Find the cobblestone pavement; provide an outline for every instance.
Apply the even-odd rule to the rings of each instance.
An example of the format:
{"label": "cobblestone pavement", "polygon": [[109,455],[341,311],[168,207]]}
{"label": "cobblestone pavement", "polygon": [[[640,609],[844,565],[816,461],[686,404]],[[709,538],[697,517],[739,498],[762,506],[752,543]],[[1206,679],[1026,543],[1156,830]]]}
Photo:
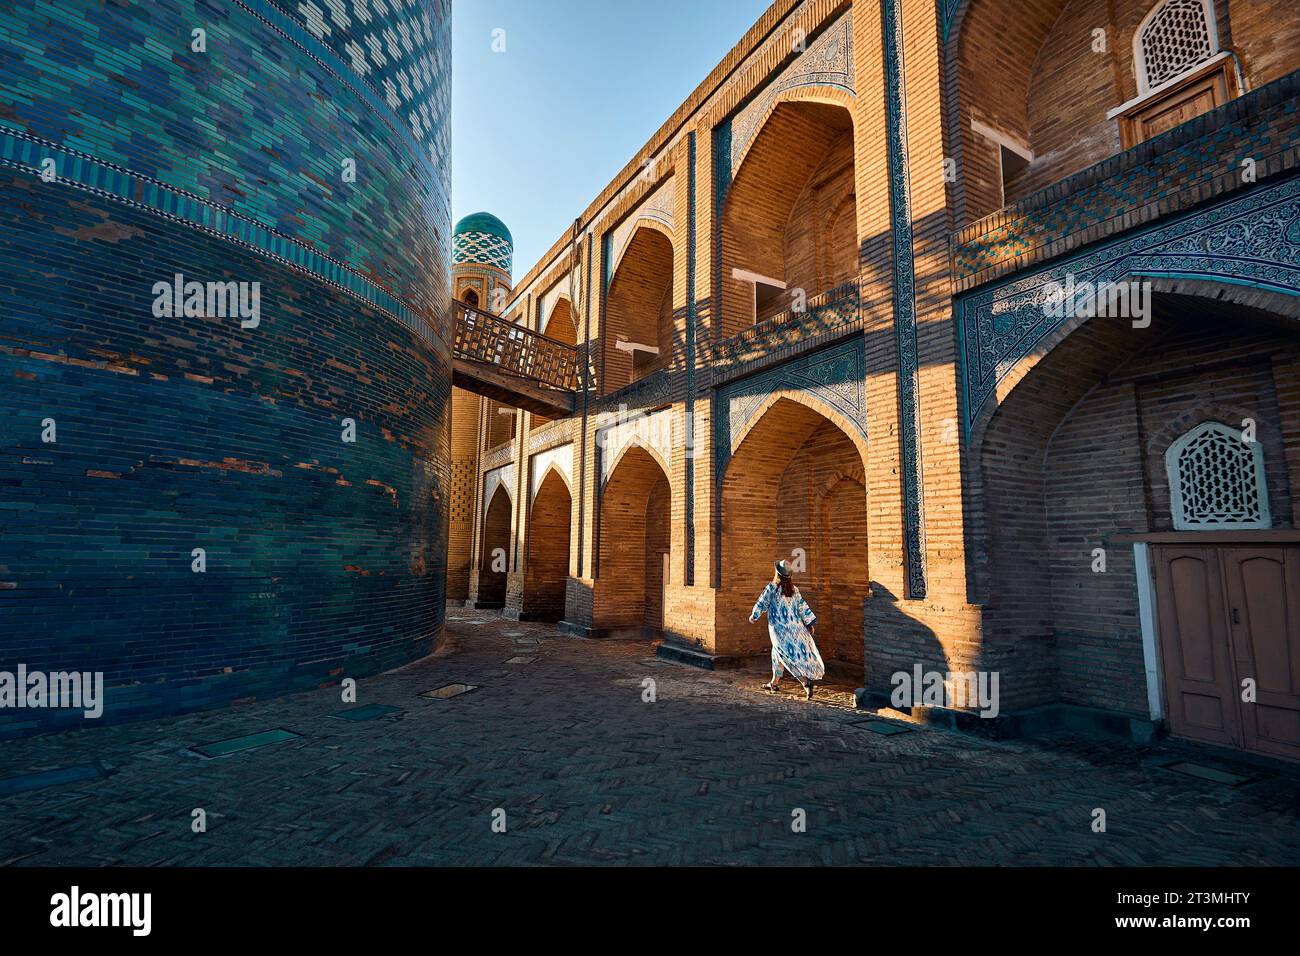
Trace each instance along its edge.
{"label": "cobblestone pavement", "polygon": [[[561,636],[550,625],[520,624],[479,612],[451,610],[448,646],[420,663],[360,682],[358,704],[395,704],[401,716],[353,722],[328,717],[343,708],[336,688],[190,716],[0,743],[0,778],[101,760],[107,776],[0,797],[0,864],[722,864],[1300,864],[1300,777],[1276,770],[1235,788],[1178,775],[1161,766],[1186,755],[1174,750],[1106,741],[995,742],[926,727],[884,736],[860,724],[871,716],[851,709],[845,690],[819,691],[819,701],[761,693],[762,673],[717,674],[655,660],[649,644],[587,641]],[[189,747],[278,727],[301,737],[210,760],[191,753]],[[447,700],[419,696],[454,681],[478,688]],[[208,832],[190,832],[193,809],[206,810]],[[1093,808],[1106,810],[1106,833],[1092,832]],[[806,811],[807,832],[792,832],[793,811]],[[491,829],[495,808],[505,810],[506,833]],[[656,701],[642,702],[645,678],[655,680]]]}

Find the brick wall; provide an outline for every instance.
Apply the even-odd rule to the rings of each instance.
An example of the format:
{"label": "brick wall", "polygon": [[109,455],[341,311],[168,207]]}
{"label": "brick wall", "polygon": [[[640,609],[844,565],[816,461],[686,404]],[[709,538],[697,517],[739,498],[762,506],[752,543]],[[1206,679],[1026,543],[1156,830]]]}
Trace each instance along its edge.
{"label": "brick wall", "polygon": [[[107,722],[186,711],[311,687],[400,665],[429,652],[444,620],[450,482],[448,307],[446,121],[450,78],[437,73],[399,111],[367,87],[450,41],[447,4],[427,4],[429,30],[403,54],[363,76],[342,51],[358,34],[346,28],[314,39],[292,4],[215,8],[182,0],[140,4],[6,5],[0,12],[5,113],[0,166],[0,488],[0,667],[104,672]],[[233,282],[258,291],[259,321],[201,306],[176,315],[161,311],[156,283],[171,284],[178,273],[184,282]],[[4,711],[0,735],[48,729],[67,723],[66,710]],[[427,143],[411,135],[409,110],[430,119]],[[208,52],[190,49],[191,29],[208,27]],[[37,176],[40,158],[55,159],[55,182]],[[344,157],[366,172],[353,183],[343,178]],[[404,14],[375,14],[374,27],[393,26]],[[267,175],[267,144],[274,144],[276,175]],[[55,441],[41,440],[46,418],[55,422]],[[205,571],[196,573],[194,549],[204,549]],[[344,441],[345,418],[355,424],[355,442]]]}
{"label": "brick wall", "polygon": [[[1150,0],[1027,0],[1008,18],[1000,0],[973,0],[962,17],[957,41],[956,70],[949,78],[949,95],[958,110],[961,168],[955,192],[958,225],[972,222],[1120,152],[1119,124],[1106,114],[1139,94],[1133,51],[1134,32],[1155,4]],[[1273,0],[1218,0],[1216,7],[1220,47],[1237,53],[1246,89],[1257,89],[1286,75],[1295,69],[1294,51],[1300,43],[1300,24],[1292,5]],[[974,120],[1033,152],[1029,167],[1009,178],[1004,195],[996,140],[970,127]],[[1192,161],[1182,167],[1192,175],[1204,175],[1215,163]],[[1281,141],[1275,138],[1271,149],[1230,151],[1234,157],[1272,153]],[[1237,131],[1216,140],[1221,153],[1228,142],[1248,142]],[[1094,50],[1094,30],[1105,32],[1105,49]],[[1162,192],[1175,192],[1177,183],[1163,183]]]}
{"label": "brick wall", "polygon": [[448,566],[447,595],[449,601],[462,602],[468,598],[469,576],[474,529],[474,513],[477,502],[476,497],[478,456],[480,397],[453,387],[451,423],[451,489],[449,505]]}
{"label": "brick wall", "polygon": [[[1256,93],[1123,155],[1105,112],[1131,95],[1131,32],[1146,8],[1124,0],[1030,0],[1017,4],[973,0],[945,49],[934,0],[896,0],[904,28],[908,168],[900,186],[887,149],[881,2],[852,3],[854,95],[830,86],[778,92],[733,182],[718,154],[733,148],[723,128],[738,110],[768,95],[791,58],[788,31],[799,25],[812,37],[843,5],[812,0],[777,4],[581,216],[584,281],[593,296],[577,318],[580,341],[591,330],[599,392],[574,419],[574,503],[565,620],[598,633],[654,621],[660,549],[640,532],[648,504],[667,491],[670,568],[661,629],[668,638],[724,657],[767,653],[766,628],[746,623],[776,553],[814,539],[803,586],[826,624],[821,642],[828,657],[864,662],[866,687],[887,690],[891,673],[914,666],[1001,672],[1004,710],[1063,699],[1136,713],[1143,702],[1131,607],[1119,599],[1132,572],[1129,551],[1109,547],[1108,590],[1074,600],[1076,588],[1102,585],[1079,569],[1105,507],[1114,526],[1159,527],[1161,493],[1142,446],[1112,446],[1101,419],[1141,433],[1151,409],[1170,408],[1208,384],[1171,378],[1164,394],[1145,381],[1090,394],[1131,345],[1117,329],[1080,330],[1024,381],[987,428],[965,441],[953,307],[954,282],[983,282],[1200,202],[1232,179],[1242,152],[1284,155],[1294,137],[1294,84],[1243,3],[1220,10],[1220,35],[1262,65],[1245,67]],[[866,441],[849,440],[805,406],[773,405],[722,476],[716,473],[715,387],[772,370],[798,353],[852,336],[863,349]],[[692,484],[678,443],[664,468],[612,479],[598,515],[596,435],[602,417],[624,401],[633,409],[684,408],[688,387],[696,425]],[[1285,350],[1268,359],[1241,356],[1240,379],[1257,396],[1268,365],[1278,422],[1270,469],[1287,468],[1279,488],[1297,482],[1295,360]],[[734,267],[764,274],[811,293],[848,276],[852,291],[808,318],[751,328],[753,286],[731,279]],[[605,296],[605,237],[670,180],[676,185],[675,225],[631,243]],[[996,151],[971,130],[972,118],[1032,147],[1041,160],[1011,185],[1012,199],[1044,183],[1054,184],[959,234],[950,256],[952,230],[1003,204]],[[904,447],[921,461],[926,596],[906,597]],[[612,345],[649,317],[672,336],[668,367],[632,381],[631,359]],[[523,278],[516,305],[522,315],[571,265],[565,236]],[[915,304],[916,404],[900,409],[900,376],[913,344],[896,319]],[[688,289],[692,292],[698,348],[687,386]],[[895,242],[902,202],[911,213],[912,247]],[[851,632],[860,613],[863,640],[856,648],[840,640],[840,622]],[[1107,52],[1091,52],[1093,27],[1106,29]],[[950,185],[939,157],[956,157],[958,181]],[[1055,448],[1059,477],[1043,471],[1048,446]],[[778,516],[771,503],[778,496],[796,505]],[[1206,364],[1183,349],[1182,367]],[[853,477],[848,448],[857,452],[860,472]],[[516,463],[529,452],[516,440]]]}
{"label": "brick wall", "polygon": [[[797,448],[781,448],[783,436],[773,433],[766,437],[775,446],[766,453],[790,455],[771,506],[776,510],[775,542],[766,546],[772,557],[796,558],[795,548],[804,551],[806,570],[795,575],[796,584],[817,615],[816,641],[824,659],[862,664],[862,604],[869,586],[866,498],[861,457],[853,443],[833,424],[825,421]],[[738,542],[734,545],[744,553],[756,555],[765,551],[754,542]],[[762,439],[751,432],[750,440]]]}
{"label": "brick wall", "polygon": [[810,298],[856,272],[856,222],[852,168],[853,138],[850,115],[841,108],[824,104],[784,103],[777,107],[750,148],[728,192],[722,218],[721,257],[722,321],[717,333],[723,338],[735,335],[754,322],[754,285],[733,276],[736,268],[785,283],[788,289],[800,287]]}
{"label": "brick wall", "polygon": [[796,548],[802,550],[807,568],[795,575],[795,582],[818,616],[817,641],[824,659],[862,662],[862,601],[868,590],[867,512],[861,452],[837,426],[807,406],[783,398],[771,406],[747,434],[727,467],[722,494],[723,521],[722,582],[717,605],[717,652],[725,654],[758,654],[769,646],[766,628],[747,623],[753,603],[772,575],[772,563],[778,558],[797,561]]}
{"label": "brick wall", "polygon": [[[671,359],[674,342],[672,313],[674,274],[672,241],[656,229],[644,226],[637,229],[622,257],[610,284],[606,304],[603,350],[604,390],[609,393],[625,386],[657,368],[666,367]],[[618,347],[619,340],[658,347],[659,355],[639,351],[634,354]]]}

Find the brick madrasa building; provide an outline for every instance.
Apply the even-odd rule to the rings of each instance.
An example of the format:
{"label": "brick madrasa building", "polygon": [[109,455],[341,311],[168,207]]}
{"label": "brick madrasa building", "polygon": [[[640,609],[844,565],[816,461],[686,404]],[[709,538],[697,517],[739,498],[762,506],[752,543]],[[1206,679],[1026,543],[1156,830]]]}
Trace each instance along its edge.
{"label": "brick madrasa building", "polygon": [[1300,11],[1291,0],[778,0],[545,254],[512,285],[509,230],[487,213],[467,218],[455,232],[452,280],[459,309],[456,382],[453,417],[448,597],[593,637],[653,634],[663,655],[717,668],[768,653],[767,629],[746,619],[778,556],[794,562],[797,583],[818,613],[817,640],[830,667],[854,674],[864,703],[884,698],[897,671],[998,672],[1002,728],[1076,717],[1136,734],[1163,726],[1177,736],[1291,758],[1300,757],[1300,537],[1294,521],[1300,471],[1300,150],[1298,142]]}

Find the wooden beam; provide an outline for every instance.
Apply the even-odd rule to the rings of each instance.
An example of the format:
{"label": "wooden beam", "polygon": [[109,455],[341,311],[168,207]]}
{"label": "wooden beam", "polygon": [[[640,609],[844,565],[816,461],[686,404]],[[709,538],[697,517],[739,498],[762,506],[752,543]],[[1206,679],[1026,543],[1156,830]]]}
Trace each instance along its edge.
{"label": "wooden beam", "polygon": [[574,413],[576,406],[576,394],[541,386],[527,379],[502,372],[496,366],[460,358],[453,358],[453,384],[467,391],[482,395],[505,404],[552,418],[563,417]]}

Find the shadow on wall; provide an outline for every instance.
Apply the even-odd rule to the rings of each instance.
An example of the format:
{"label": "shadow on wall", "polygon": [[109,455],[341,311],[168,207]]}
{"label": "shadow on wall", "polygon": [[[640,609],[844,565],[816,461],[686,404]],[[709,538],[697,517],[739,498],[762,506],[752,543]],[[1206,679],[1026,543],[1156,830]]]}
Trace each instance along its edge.
{"label": "shadow on wall", "polygon": [[923,672],[937,671],[946,674],[950,670],[948,654],[932,629],[909,615],[900,608],[897,596],[879,581],[871,581],[871,595],[863,601],[864,650],[866,703],[878,705],[888,703],[895,686],[893,676],[902,672],[913,678],[917,664]]}

